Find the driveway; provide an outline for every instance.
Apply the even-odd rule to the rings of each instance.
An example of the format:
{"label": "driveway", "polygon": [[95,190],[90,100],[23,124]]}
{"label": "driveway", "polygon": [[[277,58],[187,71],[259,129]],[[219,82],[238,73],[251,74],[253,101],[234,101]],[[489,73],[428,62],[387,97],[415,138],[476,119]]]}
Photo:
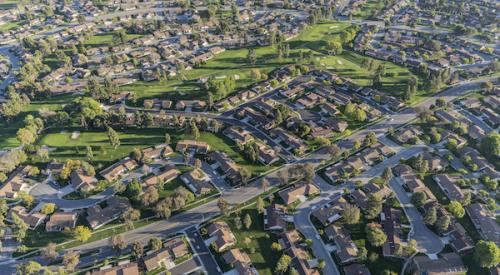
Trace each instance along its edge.
{"label": "driveway", "polygon": [[393,178],[389,183],[390,187],[395,193],[408,218],[412,228],[409,238],[417,240],[417,250],[422,253],[429,254],[436,254],[441,251],[444,247],[444,245],[440,238],[426,226],[421,213],[417,209],[412,203],[409,195],[402,186],[402,181],[398,178]]}
{"label": "driveway", "polygon": [[196,226],[190,228],[185,231],[196,257],[200,259],[205,269],[208,274],[222,274],[219,267],[217,263],[213,257],[209,249],[206,245],[203,239],[198,231]]}

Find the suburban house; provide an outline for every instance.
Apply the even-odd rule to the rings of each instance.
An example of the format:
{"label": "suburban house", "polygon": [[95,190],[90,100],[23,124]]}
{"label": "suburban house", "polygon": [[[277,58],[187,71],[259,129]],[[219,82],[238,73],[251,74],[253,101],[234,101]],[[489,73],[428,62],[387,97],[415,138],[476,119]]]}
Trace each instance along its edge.
{"label": "suburban house", "polygon": [[309,196],[317,194],[320,192],[319,188],[313,184],[308,184],[302,183],[304,184],[299,184],[280,191],[278,193],[281,198],[282,198],[286,205],[290,205],[299,200],[301,201],[305,201],[307,196]]}
{"label": "suburban house", "polygon": [[77,212],[57,212],[53,214],[52,214],[50,218],[47,222],[45,228],[47,232],[55,232],[62,231],[66,229],[71,229],[75,228],[77,220],[78,214]]}
{"label": "suburban house", "polygon": [[151,253],[147,255],[143,258],[143,262],[145,267],[147,271],[155,270],[163,266],[168,269],[174,266],[174,260],[183,256],[189,253],[189,249],[186,243],[182,237],[176,237],[176,238],[169,240],[164,244],[163,248],[156,252]]}
{"label": "suburban house", "polygon": [[176,177],[182,173],[172,164],[168,164],[170,165],[166,165],[160,169],[157,173],[149,176],[143,180],[143,184],[145,187],[152,186],[156,185],[160,183],[166,183],[176,178],[178,178]]}
{"label": "suburban house", "polygon": [[25,207],[19,205],[13,206],[15,207],[10,208],[8,213],[7,214],[6,220],[10,222],[14,222],[13,221],[12,215],[15,215],[25,222],[29,227],[29,229],[35,230],[33,229],[35,229],[44,222],[47,216],[47,215],[43,214],[39,212],[35,212],[30,214]]}
{"label": "suburban house", "polygon": [[110,182],[112,182],[120,178],[123,174],[131,171],[138,167],[138,165],[136,161],[128,157],[127,157],[108,167],[100,172],[100,175],[104,178]]}
{"label": "suburban house", "polygon": [[129,262],[129,263],[116,266],[117,267],[112,267],[106,266],[101,269],[102,270],[94,271],[90,274],[92,275],[139,275],[141,274],[139,270],[138,264],[135,262]]}
{"label": "suburban house", "polygon": [[325,226],[334,222],[342,217],[343,208],[347,205],[347,201],[340,195],[338,198],[319,208],[313,210],[311,214]]}
{"label": "suburban house", "polygon": [[19,191],[28,191],[29,185],[25,180],[26,175],[29,170],[29,166],[23,166],[17,168],[8,178],[0,188],[0,197],[7,198],[16,198]]}
{"label": "suburban house", "polygon": [[269,146],[259,143],[257,147],[258,153],[258,159],[262,164],[266,165],[270,165],[279,160],[279,157],[276,151],[269,147]]}
{"label": "suburban house", "polygon": [[240,167],[232,159],[227,156],[227,154],[216,151],[214,151],[209,154],[209,158],[214,162],[211,166],[221,172],[222,175],[224,175],[225,179],[234,184],[240,183],[242,181],[242,177],[240,171]]}
{"label": "suburban house", "polygon": [[210,184],[208,176],[200,169],[195,169],[193,170],[185,173],[181,175],[181,179],[186,185],[197,197],[203,195],[210,193],[213,189],[213,186]]}
{"label": "suburban house", "polygon": [[106,204],[103,208],[100,204],[95,204],[87,209],[87,215],[86,219],[92,229],[96,229],[120,217],[124,212],[128,210],[131,206],[127,198],[121,198],[113,196],[108,199],[105,203]]}
{"label": "suburban house", "polygon": [[438,259],[431,259],[427,256],[417,256],[413,258],[412,263],[415,267],[418,273],[424,275],[453,275],[464,274],[467,270],[464,265],[461,258],[459,254],[453,253],[442,253]]}
{"label": "suburban house", "polygon": [[235,143],[239,144],[244,145],[253,141],[254,141],[252,134],[248,131],[244,129],[237,127],[229,127],[223,131],[223,134],[234,141]]}
{"label": "suburban house", "polygon": [[500,245],[500,226],[496,221],[494,215],[487,209],[485,205],[478,203],[474,203],[465,208],[470,217],[472,222],[483,239],[495,242],[498,245]]}
{"label": "suburban house", "polygon": [[254,267],[253,267],[249,256],[239,248],[235,248],[227,251],[223,254],[222,258],[224,259],[225,263],[236,268],[237,274],[244,275],[258,275],[258,273]]}
{"label": "suburban house", "polygon": [[96,187],[98,181],[95,177],[87,175],[87,173],[81,169],[77,169],[79,170],[74,170],[70,175],[70,180],[71,184],[74,189],[80,189],[88,191]]}
{"label": "suburban house", "polygon": [[471,237],[468,234],[465,229],[460,223],[456,222],[454,222],[449,226],[449,230],[451,227],[451,232],[449,235],[450,241],[449,243],[450,245],[456,253],[460,253],[471,249],[474,248],[475,244]]}
{"label": "suburban house", "polygon": [[327,238],[335,243],[335,254],[340,263],[341,264],[345,264],[353,262],[357,260],[358,256],[358,248],[351,239],[349,232],[344,228],[333,224],[324,229],[324,231]]}
{"label": "suburban house", "polygon": [[440,188],[446,195],[450,200],[454,200],[461,201],[464,197],[464,193],[461,188],[457,185],[454,183],[460,178],[456,176],[452,176],[445,174],[441,174],[439,175],[435,175],[434,178],[435,181]]}
{"label": "suburban house", "polygon": [[343,267],[344,274],[361,275],[371,275],[370,271],[369,270],[366,266],[362,264],[355,263]]}
{"label": "suburban house", "polygon": [[288,214],[285,206],[278,204],[271,204],[264,209],[264,229],[272,231],[281,231],[286,230],[288,224],[293,221],[292,216]]}
{"label": "suburban house", "polygon": [[227,248],[236,244],[236,239],[230,228],[228,224],[222,221],[217,221],[207,226],[208,235],[212,238],[214,238],[214,242],[215,246],[219,252],[224,250]]}
{"label": "suburban house", "polygon": [[155,159],[164,158],[173,153],[173,151],[171,147],[167,144],[162,144],[151,147],[142,150],[142,154],[144,158],[149,159]]}
{"label": "suburban house", "polygon": [[310,255],[305,248],[304,248],[300,246],[291,246],[286,252],[292,259],[291,266],[295,268],[298,272],[299,274],[312,275],[319,275],[320,273],[315,267],[311,266]]}
{"label": "suburban house", "polygon": [[181,152],[189,152],[201,154],[205,154],[209,152],[210,147],[208,143],[200,141],[190,140],[182,140],[177,143],[176,147],[176,151]]}
{"label": "suburban house", "polygon": [[401,217],[403,214],[401,210],[392,208],[388,206],[384,206],[381,214],[380,214],[383,232],[387,235],[387,239],[382,248],[383,253],[384,257],[400,257],[403,255],[397,255],[396,251],[401,245],[401,234],[402,236],[401,227]]}

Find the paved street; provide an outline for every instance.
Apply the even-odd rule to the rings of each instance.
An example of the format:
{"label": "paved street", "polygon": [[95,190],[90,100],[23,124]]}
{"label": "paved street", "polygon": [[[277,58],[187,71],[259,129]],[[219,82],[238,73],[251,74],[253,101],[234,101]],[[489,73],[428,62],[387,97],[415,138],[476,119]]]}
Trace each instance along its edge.
{"label": "paved street", "polygon": [[394,191],[404,210],[409,220],[412,229],[410,233],[410,238],[415,239],[417,243],[417,250],[422,253],[429,254],[435,254],[441,251],[444,247],[444,245],[439,237],[426,226],[421,214],[411,202],[411,199],[408,193],[405,191],[399,178],[394,178],[389,182],[390,188]]}
{"label": "paved street", "polygon": [[218,266],[209,249],[205,244],[203,239],[199,233],[196,226],[190,228],[186,230],[186,234],[192,247],[195,252],[196,256],[200,259],[207,273],[216,275],[218,274],[222,274]]}

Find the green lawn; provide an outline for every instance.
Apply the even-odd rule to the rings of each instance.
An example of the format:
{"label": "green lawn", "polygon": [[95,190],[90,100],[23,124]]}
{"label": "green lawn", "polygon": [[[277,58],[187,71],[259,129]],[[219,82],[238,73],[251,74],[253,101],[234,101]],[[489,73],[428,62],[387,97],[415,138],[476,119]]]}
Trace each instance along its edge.
{"label": "green lawn", "polygon": [[[256,208],[254,206],[249,208],[242,210],[240,215],[242,222],[246,214],[250,214],[252,221],[252,225],[248,230],[243,227],[239,230],[235,227],[233,219],[234,215],[227,219],[227,221],[231,228],[237,239],[237,243],[236,247],[243,249],[249,256],[253,265],[261,275],[272,275],[277,262],[282,253],[272,251],[271,246],[272,242],[277,242],[277,238],[274,234],[264,231],[263,219],[262,215],[258,213]],[[251,238],[251,243],[247,246],[244,242],[245,238]],[[255,253],[250,253],[250,247],[255,248]]]}
{"label": "green lawn", "polygon": [[39,101],[35,101],[30,104],[27,108],[23,110],[17,118],[9,122],[6,122],[0,119],[0,128],[2,129],[0,132],[0,150],[16,147],[20,145],[16,138],[16,133],[18,129],[24,126],[24,117],[29,114],[36,115],[42,110],[58,111],[62,110],[65,104],[71,103],[76,96],[72,95],[63,95]]}
{"label": "green lawn", "polygon": [[[351,25],[343,22],[326,22],[310,26],[298,36],[290,41],[290,56],[286,58],[277,58],[277,46],[256,47],[257,61],[255,65],[248,64],[246,57],[249,49],[234,49],[223,52],[199,67],[185,72],[186,81],[175,79],[162,82],[157,81],[147,82],[139,81],[133,84],[122,86],[122,90],[135,92],[140,103],[147,98],[190,99],[206,98],[206,94],[196,81],[200,78],[212,76],[222,78],[232,75],[237,76],[236,89],[244,87],[256,82],[250,75],[251,70],[255,68],[266,73],[287,64],[295,63],[299,56],[300,51],[304,52],[311,51],[313,55],[313,60],[318,67],[331,70],[344,77],[349,78],[361,85],[371,85],[372,73],[362,66],[361,62],[366,58],[349,50],[344,50],[342,54],[335,56],[329,55],[326,48],[327,42]],[[382,78],[383,90],[398,95],[402,94],[405,90],[407,81],[412,74],[408,69],[389,62],[379,61],[385,65],[387,75]]]}
{"label": "green lawn", "polygon": [[[8,22],[4,24],[1,24],[0,27],[0,32],[4,31],[8,31],[15,28],[20,26],[24,24],[27,21],[23,20],[19,20],[17,21]],[[0,10],[2,9],[2,5],[4,4],[0,4]]]}
{"label": "green lawn", "polygon": [[367,2],[360,6],[357,10],[353,12],[353,18],[367,18],[371,17],[374,13],[383,9],[384,7],[384,1],[380,0],[368,0]]}
{"label": "green lawn", "polygon": [[[113,40],[113,36],[114,34],[115,33],[111,32],[110,33],[102,34],[96,34],[92,36],[84,42],[84,45],[92,47],[112,46],[115,44]],[[138,34],[128,34],[127,36],[127,40],[131,40],[142,37],[144,35]]]}
{"label": "green lawn", "polygon": [[[121,145],[116,149],[112,148],[109,142],[106,131],[100,131],[80,129],[69,129],[64,131],[48,130],[46,134],[41,137],[38,144],[56,148],[56,151],[50,153],[51,159],[65,160],[66,159],[84,159],[86,156],[86,145],[92,146],[94,154],[94,163],[98,165],[98,168],[105,167],[116,160],[124,157],[130,154],[134,148],[143,148],[161,143],[163,142],[165,133],[169,133],[172,140],[172,144],[176,144],[178,140],[187,139],[191,139],[190,136],[182,132],[155,128],[141,129],[116,129],[120,137]],[[224,152],[239,164],[247,168],[255,175],[268,171],[272,167],[249,163],[237,150],[236,144],[225,137],[206,132],[201,132],[198,141],[204,141],[210,144],[212,149]],[[80,131],[80,136],[75,139],[71,138],[73,131]]]}

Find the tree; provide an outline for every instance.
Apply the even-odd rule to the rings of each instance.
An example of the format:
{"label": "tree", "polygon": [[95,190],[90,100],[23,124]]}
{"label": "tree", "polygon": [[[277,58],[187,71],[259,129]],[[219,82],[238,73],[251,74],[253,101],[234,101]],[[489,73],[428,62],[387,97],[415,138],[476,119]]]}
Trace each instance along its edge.
{"label": "tree", "polygon": [[123,221],[124,219],[125,224],[128,229],[133,229],[134,227],[134,226],[133,222],[139,220],[141,213],[140,215],[140,211],[131,207],[129,207],[122,215]]}
{"label": "tree", "polygon": [[127,185],[126,190],[126,196],[135,201],[139,201],[139,197],[142,192],[142,188],[141,183],[136,179],[134,179]]}
{"label": "tree", "polygon": [[257,61],[257,57],[255,49],[249,49],[247,55],[247,60],[249,64],[254,65],[255,65],[256,61]]}
{"label": "tree", "polygon": [[86,158],[88,161],[92,161],[94,158],[94,156],[93,151],[91,146],[86,146]]}
{"label": "tree", "polygon": [[276,242],[273,242],[271,245],[271,249],[276,252],[278,252],[282,251],[282,245],[281,247],[280,243]]}
{"label": "tree", "polygon": [[76,227],[73,232],[75,239],[81,242],[85,242],[86,241],[90,238],[92,234],[91,230],[87,227],[80,225]]}
{"label": "tree", "polygon": [[51,242],[49,243],[48,243],[46,247],[42,248],[41,253],[42,257],[47,260],[50,261],[54,261],[58,254],[56,250],[56,244]]}
{"label": "tree", "polygon": [[141,203],[146,206],[149,206],[157,202],[159,198],[159,194],[157,188],[154,186],[149,186],[141,196]]}
{"label": "tree", "polygon": [[348,224],[356,224],[359,222],[360,216],[360,210],[357,206],[350,204],[346,204],[342,213],[343,220]]}
{"label": "tree", "polygon": [[424,222],[428,225],[433,225],[436,223],[437,219],[437,211],[435,207],[430,207],[426,212],[424,218]]}
{"label": "tree", "polygon": [[448,210],[456,217],[458,218],[462,218],[465,214],[465,211],[461,203],[455,200],[454,200],[450,202],[448,206]]}
{"label": "tree", "polygon": [[275,268],[275,273],[280,274],[284,274],[287,270],[291,262],[291,257],[285,254],[283,254],[278,261]]}
{"label": "tree", "polygon": [[28,225],[18,216],[14,213],[13,214],[12,212],[11,217],[14,227],[13,226],[14,235],[17,241],[20,242],[26,237],[26,233],[28,229]]}
{"label": "tree", "polygon": [[37,137],[37,135],[34,131],[27,128],[20,128],[17,132],[16,137],[19,142],[23,145],[29,145],[34,143]]}
{"label": "tree", "polygon": [[382,199],[376,194],[369,194],[368,196],[366,209],[365,210],[365,214],[366,218],[371,219],[373,219],[379,215],[382,209]]}
{"label": "tree", "polygon": [[167,198],[156,204],[154,211],[157,216],[161,218],[168,219],[171,215],[171,209],[172,203]]}
{"label": "tree", "polygon": [[261,198],[263,197],[258,197],[256,204],[256,208],[257,208],[259,214],[262,214],[264,212],[265,208],[265,204],[263,199]]}
{"label": "tree", "polygon": [[30,261],[17,265],[16,270],[16,274],[21,275],[35,275],[40,274],[40,272],[42,269],[42,265],[37,262],[33,261]]}
{"label": "tree", "polygon": [[43,205],[40,211],[42,214],[49,215],[53,213],[54,213],[56,206],[54,203],[47,203]]}
{"label": "tree", "polygon": [[221,198],[219,198],[217,204],[217,205],[220,210],[222,214],[222,215],[226,215],[229,209],[229,204],[225,199]]}
{"label": "tree", "polygon": [[487,157],[492,158],[496,156],[500,155],[500,133],[493,131],[481,140],[480,145],[480,147],[481,153]]}
{"label": "tree", "polygon": [[118,134],[110,127],[107,128],[107,133],[111,146],[116,150],[120,145],[120,140]]}
{"label": "tree", "polygon": [[171,138],[169,134],[167,132],[165,135],[165,141],[164,139],[165,144],[170,144],[171,142]]}
{"label": "tree", "polygon": [[120,251],[126,248],[127,245],[122,235],[115,235],[110,238],[110,244],[115,250]]}
{"label": "tree", "polygon": [[386,167],[388,168],[385,168],[381,176],[383,180],[384,180],[386,184],[387,183],[392,179],[393,175],[393,173],[391,167]]}
{"label": "tree", "polygon": [[371,146],[375,145],[378,141],[376,134],[374,132],[370,132],[365,136],[364,143],[367,146]]}
{"label": "tree", "polygon": [[413,205],[417,207],[420,207],[424,205],[424,204],[427,200],[427,196],[425,193],[421,192],[416,192],[412,195],[411,200]]}
{"label": "tree", "polygon": [[497,266],[500,262],[500,249],[494,242],[490,241],[480,240],[476,245],[474,252],[474,259],[478,262],[481,267],[485,268],[489,268]]}
{"label": "tree", "polygon": [[68,251],[63,257],[63,264],[66,270],[70,272],[73,272],[78,264],[79,262],[79,258],[80,256],[78,252],[74,251]]}
{"label": "tree", "polygon": [[448,215],[444,215],[444,216],[439,217],[435,224],[436,228],[436,230],[440,233],[445,233],[448,228],[450,224],[451,220],[451,219]]}
{"label": "tree", "polygon": [[158,251],[162,248],[163,244],[160,238],[156,237],[154,237],[149,240],[149,242],[150,248],[154,251]]}
{"label": "tree", "polygon": [[491,81],[487,81],[482,83],[481,84],[481,88],[485,90],[486,92],[491,93],[489,92],[493,91],[494,87],[493,83]]}
{"label": "tree", "polygon": [[121,29],[114,32],[113,37],[112,39],[115,44],[122,44],[126,42],[128,38],[128,36],[125,30],[126,29]]}
{"label": "tree", "polygon": [[371,244],[372,246],[379,247],[383,245],[386,242],[387,238],[386,234],[384,232],[380,227],[381,227],[379,224],[375,223],[370,223],[366,225],[365,230],[366,235],[368,240]]}
{"label": "tree", "polygon": [[133,256],[137,259],[139,259],[143,256],[144,252],[144,248],[141,242],[137,241],[135,241],[132,246],[132,252]]}
{"label": "tree", "polygon": [[252,224],[252,220],[249,214],[247,213],[244,218],[244,225],[247,230],[250,229],[250,228]]}

